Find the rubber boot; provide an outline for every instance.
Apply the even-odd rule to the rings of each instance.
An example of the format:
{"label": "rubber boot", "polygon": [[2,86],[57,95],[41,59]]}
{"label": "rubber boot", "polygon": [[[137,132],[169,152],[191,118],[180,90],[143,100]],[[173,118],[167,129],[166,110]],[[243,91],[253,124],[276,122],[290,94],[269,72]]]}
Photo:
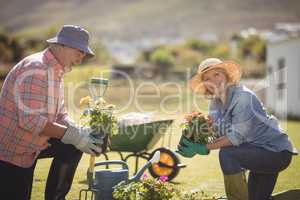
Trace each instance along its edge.
{"label": "rubber boot", "polygon": [[248,187],[245,174],[246,173],[242,172],[240,173],[239,173],[231,175],[224,175],[224,180],[225,190],[228,200],[248,200]]}

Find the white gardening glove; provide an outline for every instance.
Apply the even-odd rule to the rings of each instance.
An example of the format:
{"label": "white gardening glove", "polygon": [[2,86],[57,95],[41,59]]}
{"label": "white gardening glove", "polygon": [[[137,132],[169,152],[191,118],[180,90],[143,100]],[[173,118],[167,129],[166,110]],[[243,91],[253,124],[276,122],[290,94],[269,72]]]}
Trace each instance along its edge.
{"label": "white gardening glove", "polygon": [[68,116],[64,118],[64,124],[67,126],[76,126],[76,122],[70,117]]}
{"label": "white gardening glove", "polygon": [[103,140],[100,138],[96,138],[89,134],[92,132],[91,128],[87,127],[79,127],[70,125],[67,129],[64,135],[61,140],[63,143],[67,144],[71,144],[75,146],[76,148],[85,153],[91,154],[91,155],[95,156],[101,153],[102,151],[101,147],[98,146],[102,144],[103,144]]}

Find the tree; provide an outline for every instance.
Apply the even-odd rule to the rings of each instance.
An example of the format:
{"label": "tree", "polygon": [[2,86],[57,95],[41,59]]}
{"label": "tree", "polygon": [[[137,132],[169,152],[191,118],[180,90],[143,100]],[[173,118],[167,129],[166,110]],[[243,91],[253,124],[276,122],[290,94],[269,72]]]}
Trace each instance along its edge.
{"label": "tree", "polygon": [[150,62],[158,67],[161,74],[164,79],[167,77],[167,73],[169,72],[170,68],[174,67],[175,63],[175,60],[171,53],[171,52],[168,51],[162,48],[159,48],[152,53],[150,57]]}

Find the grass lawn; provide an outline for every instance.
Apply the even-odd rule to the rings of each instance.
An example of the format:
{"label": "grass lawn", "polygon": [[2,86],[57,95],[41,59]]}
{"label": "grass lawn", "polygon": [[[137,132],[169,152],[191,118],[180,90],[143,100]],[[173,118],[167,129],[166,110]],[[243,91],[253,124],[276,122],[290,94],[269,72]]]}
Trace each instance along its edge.
{"label": "grass lawn", "polygon": [[[178,175],[173,181],[178,187],[184,190],[200,189],[210,194],[222,195],[224,192],[223,180],[221,171],[218,160],[218,151],[214,151],[208,156],[197,156],[192,159],[181,158],[182,163],[188,164],[186,168],[181,170]],[[154,114],[158,118],[169,118],[176,119],[167,136],[172,133],[170,149],[175,149],[181,135],[178,127],[183,117],[184,113],[192,111],[195,107],[190,107],[190,94],[182,83],[183,93],[182,94],[183,98],[178,98],[169,99],[169,102],[164,102],[167,110],[176,110],[176,112],[167,115],[159,110]],[[74,83],[87,80],[91,77],[101,73],[101,69],[107,72],[107,68],[91,67],[84,67],[80,68],[76,68],[65,77],[66,94],[65,99],[66,104],[78,104],[80,98],[88,94],[85,88],[74,91],[75,95],[71,91],[69,86],[74,86]],[[145,111],[153,111],[160,103],[162,98],[168,95],[176,94],[178,92],[176,87],[162,85],[158,88],[146,87],[142,88],[143,94],[154,94],[150,100],[138,95],[133,97],[139,100],[122,112],[137,111],[137,105]],[[275,190],[275,192],[296,188],[300,188],[300,156],[295,156],[289,168],[280,174]],[[32,195],[32,200],[38,200],[43,199],[46,180],[51,161],[51,159],[39,160],[35,172]],[[68,199],[73,199],[78,198],[79,190],[87,187],[85,183],[87,170],[89,162],[89,156],[84,155],[78,167],[76,174]],[[122,83],[112,83],[109,88],[106,96],[110,103],[116,104],[118,106],[125,105],[127,101],[124,101],[129,94],[127,86]],[[289,121],[286,126],[288,134],[296,146],[300,151],[300,122],[294,121]],[[78,119],[79,113],[70,107],[68,109],[74,118]],[[162,140],[158,142],[156,147],[167,146],[167,137],[165,141]],[[109,153],[110,159],[120,159],[116,153]],[[133,160],[129,160],[129,164],[132,174],[134,165]],[[199,108],[204,108],[208,105],[200,100]],[[97,160],[105,160],[101,156]],[[157,90],[160,91],[157,99]]]}
{"label": "grass lawn", "polygon": [[[181,170],[178,175],[173,181],[182,189],[186,190],[197,189],[203,190],[208,193],[217,195],[224,194],[224,189],[222,175],[218,161],[218,151],[214,151],[208,156],[198,156],[192,159],[181,159],[182,162],[187,164],[187,168]],[[279,177],[275,190],[275,192],[296,188],[300,188],[300,156],[295,156],[289,168],[282,172]],[[51,159],[45,159],[39,161],[35,172],[32,199],[37,200],[43,199],[45,183]],[[68,196],[68,199],[74,199],[78,197],[79,190],[86,187],[84,183],[86,179],[86,171],[88,167],[88,156],[84,156],[81,161],[77,170],[74,182],[71,191]],[[298,131],[300,128],[300,122],[292,121],[288,121],[288,132],[290,137],[293,141],[298,149],[300,149],[300,135]],[[171,149],[175,149],[177,143],[179,139],[180,135],[178,131],[172,131],[172,142]],[[108,155],[112,158],[117,159],[118,157],[115,153],[111,153]],[[131,160],[129,164],[132,173],[134,164]],[[158,142],[158,147],[162,145],[162,141]],[[179,121],[179,117],[174,125],[175,127]],[[98,160],[103,160],[103,157],[99,157]]]}

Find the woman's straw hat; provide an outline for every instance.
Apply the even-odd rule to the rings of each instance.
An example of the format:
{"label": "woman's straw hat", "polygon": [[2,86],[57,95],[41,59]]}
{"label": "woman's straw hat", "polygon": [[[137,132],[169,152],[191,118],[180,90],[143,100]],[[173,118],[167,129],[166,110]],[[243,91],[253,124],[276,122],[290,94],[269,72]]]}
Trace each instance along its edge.
{"label": "woman's straw hat", "polygon": [[203,94],[204,94],[206,89],[205,89],[202,78],[203,74],[208,71],[212,69],[219,68],[224,69],[228,77],[228,84],[235,84],[239,82],[241,78],[241,72],[240,67],[237,63],[230,61],[223,61],[217,58],[208,58],[201,62],[198,68],[197,74],[189,81],[189,84],[192,90],[198,93]]}

